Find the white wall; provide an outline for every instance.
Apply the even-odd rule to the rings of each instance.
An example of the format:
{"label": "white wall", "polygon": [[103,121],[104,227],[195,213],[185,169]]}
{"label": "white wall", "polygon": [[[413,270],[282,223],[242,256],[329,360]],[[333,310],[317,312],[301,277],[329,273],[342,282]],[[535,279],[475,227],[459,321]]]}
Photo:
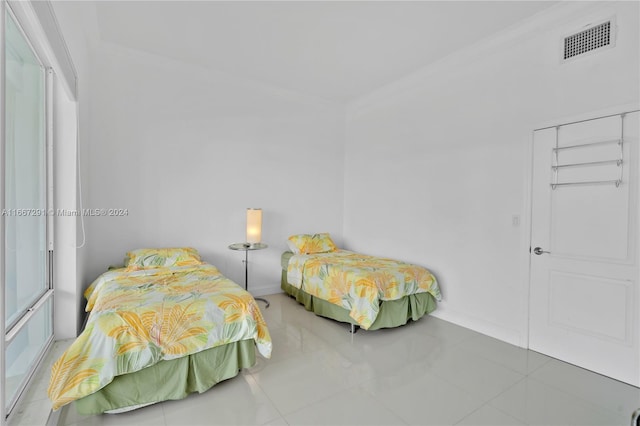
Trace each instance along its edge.
{"label": "white wall", "polygon": [[[215,264],[234,281],[244,283],[243,253],[228,251],[228,244],[244,241],[245,208],[263,207],[263,240],[270,248],[250,254],[250,288],[255,295],[279,292],[280,256],[289,234],[316,230],[331,232],[340,242],[342,229],[344,109],[340,106],[181,63],[103,43],[98,35],[94,2],[53,2],[54,9],[78,72],[80,129],[80,171],[83,208],[127,208],[127,215],[122,217],[85,217],[86,244],[77,250],[78,312],[84,309],[82,290],[110,265],[121,263],[126,251],[139,247],[188,245],[199,248],[205,260]],[[78,220],[77,243],[83,242],[82,226]]]}
{"label": "white wall", "polygon": [[[243,282],[242,253],[231,252],[226,245],[244,240],[244,208],[264,208],[263,240],[270,245],[268,250],[251,253],[251,288],[256,295],[278,291],[279,257],[289,233],[331,231],[339,245],[369,253],[397,257],[430,267],[440,280],[445,298],[435,315],[517,344],[526,344],[528,231],[527,151],[533,129],[544,122],[624,104],[639,104],[638,3],[569,2],[492,38],[350,104],[346,117],[341,107],[202,68],[100,42],[97,35],[80,34],[78,27],[93,28],[97,23],[78,11],[79,2],[53,3],[75,62],[79,55],[85,66],[79,66],[82,176],[85,208],[127,208],[128,216],[87,218],[87,246],[78,252],[78,275],[83,288],[109,265],[120,263],[126,251],[143,246],[192,245],[233,280]],[[559,54],[561,37],[594,20],[616,16],[618,30],[616,47],[560,65]],[[522,225],[512,226],[512,215],[520,215]]]}
{"label": "white wall", "polygon": [[[63,339],[75,337],[80,316],[77,308],[78,292],[76,244],[76,216],[55,215],[54,220],[54,257],[55,261],[54,272],[55,304],[54,315],[54,332],[57,339]],[[58,78],[54,78],[54,206],[54,210],[76,211],[76,119],[76,103],[69,99]]]}
{"label": "white wall", "polygon": [[96,277],[110,265],[121,264],[126,251],[141,247],[190,246],[197,248],[205,260],[216,265],[227,276],[239,283],[244,282],[243,253],[230,251],[227,247],[231,243],[245,241],[245,212],[247,207],[261,207],[263,211],[263,240],[270,248],[250,254],[250,290],[257,295],[279,292],[280,254],[285,248],[288,235],[299,232],[330,232],[341,242],[343,199],[343,160],[344,110],[336,105],[309,99],[195,66],[101,42],[93,51],[91,72],[90,123],[89,195],[86,208],[127,209],[126,217],[87,217],[89,255],[87,259],[87,278]]}
{"label": "white wall", "polygon": [[[406,259],[431,268],[442,286],[444,300],[434,315],[519,345],[526,345],[528,277],[526,273],[528,254],[528,148],[532,132],[541,123],[624,104],[639,104],[639,2],[603,3],[569,3],[546,14],[420,72],[351,104],[346,126],[344,241],[348,248],[374,254]],[[563,64],[559,63],[560,43],[564,36],[588,23],[616,15],[617,38],[616,47]],[[519,215],[523,221],[520,227],[512,224],[512,215]]]}
{"label": "white wall", "polygon": [[[88,2],[73,2],[55,1],[51,4],[77,73],[77,103],[70,105],[61,92],[57,98],[63,102],[69,110],[73,109],[73,117],[79,117],[79,128],[67,118],[66,122],[66,153],[63,160],[58,157],[56,170],[67,177],[63,179],[56,177],[56,194],[65,193],[64,198],[56,200],[56,206],[81,211],[82,201],[88,198],[90,184],[89,179],[89,157],[91,142],[89,135],[91,87],[90,82],[91,50],[89,44],[94,36],[89,32],[94,28],[87,18],[93,11],[93,6]],[[63,227],[58,231],[56,251],[63,247],[68,253],[73,245],[74,255],[69,254],[66,258],[71,259],[69,265],[75,267],[73,271],[58,271],[60,275],[56,276],[56,302],[55,335],[60,339],[77,335],[84,320],[84,306],[83,291],[86,281],[93,279],[89,277],[87,261],[89,248],[83,244],[85,231],[80,217],[60,219],[70,226],[75,225],[73,230]],[[76,150],[76,134],[79,130],[78,146],[78,154]],[[75,299],[75,305],[66,304]],[[58,152],[63,147],[57,147]]]}

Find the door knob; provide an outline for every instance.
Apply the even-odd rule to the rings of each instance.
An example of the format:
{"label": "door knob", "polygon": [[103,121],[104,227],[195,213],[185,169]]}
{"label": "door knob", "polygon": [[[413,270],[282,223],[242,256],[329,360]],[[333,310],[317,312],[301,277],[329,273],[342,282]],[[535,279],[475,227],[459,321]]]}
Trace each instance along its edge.
{"label": "door knob", "polygon": [[536,247],[533,249],[533,253],[537,255],[540,255],[544,253],[550,253],[549,251],[545,251],[540,247]]}

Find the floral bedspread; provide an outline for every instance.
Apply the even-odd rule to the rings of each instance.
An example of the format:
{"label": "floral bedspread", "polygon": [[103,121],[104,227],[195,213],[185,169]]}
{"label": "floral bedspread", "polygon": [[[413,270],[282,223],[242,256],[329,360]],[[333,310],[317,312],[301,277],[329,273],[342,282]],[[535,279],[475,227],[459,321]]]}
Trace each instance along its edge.
{"label": "floral bedspread", "polygon": [[110,383],[115,376],[137,371],[163,360],[170,360],[229,343],[254,338],[260,354],[269,359],[272,346],[268,329],[257,304],[250,294],[220,273],[216,267],[205,263],[197,266],[167,267],[137,270],[117,269],[102,274],[84,293],[88,301],[86,310],[91,312],[84,331],[53,366],[48,393],[55,409],[82,397],[93,393]]}
{"label": "floral bedspread", "polygon": [[351,316],[362,328],[367,329],[372,325],[378,315],[380,302],[400,299],[408,295],[427,292],[434,296],[436,300],[441,301],[441,294],[437,281],[430,271],[423,267],[395,260],[365,255],[345,250],[338,250],[333,252],[323,253],[293,255],[289,261],[287,271],[288,284],[303,290],[307,293],[348,310]]}

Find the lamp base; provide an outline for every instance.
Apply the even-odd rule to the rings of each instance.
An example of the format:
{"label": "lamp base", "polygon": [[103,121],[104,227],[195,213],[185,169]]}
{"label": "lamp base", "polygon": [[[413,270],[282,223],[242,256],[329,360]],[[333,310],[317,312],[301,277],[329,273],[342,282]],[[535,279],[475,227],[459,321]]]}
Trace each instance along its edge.
{"label": "lamp base", "polygon": [[268,245],[261,242],[249,243],[251,242],[246,242],[242,245],[248,250],[258,250],[263,249],[268,247]]}
{"label": "lamp base", "polygon": [[261,301],[262,301],[266,303],[265,309],[269,307],[270,305],[269,301],[263,298],[258,297],[254,297],[254,298],[257,302],[258,300]]}

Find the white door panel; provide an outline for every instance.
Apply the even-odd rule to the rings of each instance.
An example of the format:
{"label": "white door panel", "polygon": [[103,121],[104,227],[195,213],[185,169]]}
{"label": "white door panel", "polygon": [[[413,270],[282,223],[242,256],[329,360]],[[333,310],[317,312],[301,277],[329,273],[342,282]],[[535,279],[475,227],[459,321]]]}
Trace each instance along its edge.
{"label": "white door panel", "polygon": [[634,385],[640,385],[640,355],[638,339],[638,255],[637,251],[638,229],[638,156],[639,112],[616,116],[540,130],[534,133],[532,190],[532,248],[539,247],[546,253],[531,255],[530,348],[549,355]]}
{"label": "white door panel", "polygon": [[[555,271],[551,271],[549,279],[549,323],[587,336],[598,337],[629,345],[631,341],[631,337],[629,327],[631,323],[630,309],[627,305],[631,300],[632,292],[632,283],[624,280],[616,280],[594,275],[587,275]],[[606,316],[597,315],[598,312],[609,312]]]}

